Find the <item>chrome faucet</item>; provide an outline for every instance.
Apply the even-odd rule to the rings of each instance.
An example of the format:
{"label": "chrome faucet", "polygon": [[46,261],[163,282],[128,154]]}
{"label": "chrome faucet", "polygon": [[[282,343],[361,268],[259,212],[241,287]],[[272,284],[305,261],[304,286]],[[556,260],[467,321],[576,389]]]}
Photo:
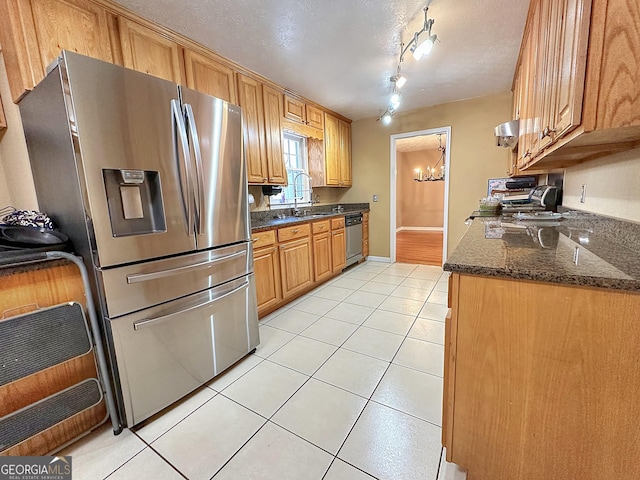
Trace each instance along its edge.
{"label": "chrome faucet", "polygon": [[[309,180],[309,192],[311,200],[311,205],[313,205],[313,196],[312,179],[310,175],[304,172],[301,172],[295,176],[293,180],[294,198],[294,211],[293,209],[294,216],[300,216],[300,210],[297,205],[297,200],[304,198],[304,194],[298,197],[296,189],[296,182],[300,176],[306,176]],[[304,188],[301,192],[304,192]],[[307,211],[305,210],[303,213]]]}

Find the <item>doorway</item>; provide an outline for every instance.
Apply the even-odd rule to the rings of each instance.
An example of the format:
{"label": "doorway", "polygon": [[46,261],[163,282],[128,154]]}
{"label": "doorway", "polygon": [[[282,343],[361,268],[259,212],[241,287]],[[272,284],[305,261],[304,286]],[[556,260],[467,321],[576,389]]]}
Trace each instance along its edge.
{"label": "doorway", "polygon": [[391,179],[390,231],[391,261],[441,266],[447,258],[447,233],[451,127],[443,127],[435,129],[392,135],[390,157]]}

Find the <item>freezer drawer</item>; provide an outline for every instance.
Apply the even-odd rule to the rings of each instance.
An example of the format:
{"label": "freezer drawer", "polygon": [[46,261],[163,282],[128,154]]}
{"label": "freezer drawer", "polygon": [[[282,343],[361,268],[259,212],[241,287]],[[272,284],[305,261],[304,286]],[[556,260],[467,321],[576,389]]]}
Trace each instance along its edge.
{"label": "freezer drawer", "polygon": [[257,346],[259,339],[254,276],[249,275],[188,297],[108,321],[112,331],[127,426],[131,427],[171,404],[205,383],[240,359]]}
{"label": "freezer drawer", "polygon": [[109,318],[113,318],[197,292],[253,272],[252,254],[249,242],[239,244],[198,253],[190,254],[149,262],[103,270],[100,270]]}

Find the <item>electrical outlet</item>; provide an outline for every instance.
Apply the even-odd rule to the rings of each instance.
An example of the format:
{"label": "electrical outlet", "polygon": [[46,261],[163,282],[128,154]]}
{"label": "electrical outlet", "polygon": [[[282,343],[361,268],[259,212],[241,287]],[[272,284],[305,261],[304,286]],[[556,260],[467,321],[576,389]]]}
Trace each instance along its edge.
{"label": "electrical outlet", "polygon": [[378,202],[378,196],[379,195],[375,194],[373,196],[373,202]]}
{"label": "electrical outlet", "polygon": [[580,203],[585,203],[586,195],[586,184],[582,184],[581,188]]}

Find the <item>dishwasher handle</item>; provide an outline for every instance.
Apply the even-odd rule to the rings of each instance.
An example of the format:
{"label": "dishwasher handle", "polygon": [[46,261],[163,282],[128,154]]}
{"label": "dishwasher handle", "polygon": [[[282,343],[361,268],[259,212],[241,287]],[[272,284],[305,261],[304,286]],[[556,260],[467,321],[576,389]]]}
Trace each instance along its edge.
{"label": "dishwasher handle", "polygon": [[248,287],[249,285],[249,280],[246,280],[243,284],[221,295],[207,301],[181,310],[157,317],[142,320],[134,323],[133,326],[134,330],[138,330],[150,327],[152,326],[172,319],[176,316],[211,305]]}

